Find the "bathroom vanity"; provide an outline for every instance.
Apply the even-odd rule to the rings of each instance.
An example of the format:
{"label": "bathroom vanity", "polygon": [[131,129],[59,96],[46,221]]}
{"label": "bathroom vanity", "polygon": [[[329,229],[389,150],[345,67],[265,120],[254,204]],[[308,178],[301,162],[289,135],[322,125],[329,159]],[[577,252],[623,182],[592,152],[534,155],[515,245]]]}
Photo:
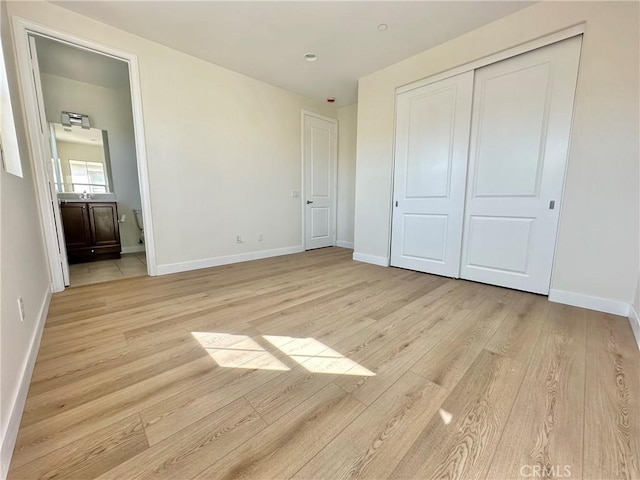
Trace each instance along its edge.
{"label": "bathroom vanity", "polygon": [[61,200],[60,207],[68,259],[70,264],[110,259],[120,258],[121,246],[116,202],[84,201],[73,201]]}
{"label": "bathroom vanity", "polygon": [[54,160],[53,165],[56,192],[59,203],[68,259],[70,264],[109,259],[120,258],[121,246],[116,198],[114,193],[107,131],[94,128],[87,128],[76,125],[67,126],[56,123],[50,123],[51,145]]}

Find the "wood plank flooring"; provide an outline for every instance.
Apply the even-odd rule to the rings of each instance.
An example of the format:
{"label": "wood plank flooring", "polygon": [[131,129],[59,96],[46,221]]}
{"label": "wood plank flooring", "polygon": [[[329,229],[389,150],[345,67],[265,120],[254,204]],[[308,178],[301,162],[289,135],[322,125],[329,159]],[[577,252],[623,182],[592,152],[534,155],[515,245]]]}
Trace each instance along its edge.
{"label": "wood plank flooring", "polygon": [[469,282],[353,262],[350,250],[328,248],[287,256],[167,276],[134,278],[70,289],[53,297],[8,478],[13,479],[192,479],[278,479],[489,478],[640,479],[640,356],[626,318],[550,303],[545,297]]}

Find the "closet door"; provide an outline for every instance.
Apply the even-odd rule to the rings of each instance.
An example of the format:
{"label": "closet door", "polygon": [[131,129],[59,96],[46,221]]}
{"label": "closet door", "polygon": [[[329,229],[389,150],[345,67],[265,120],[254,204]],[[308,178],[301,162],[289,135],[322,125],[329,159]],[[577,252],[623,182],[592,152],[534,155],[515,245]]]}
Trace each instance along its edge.
{"label": "closet door", "polygon": [[581,43],[581,37],[576,37],[476,70],[473,98],[473,111],[461,273],[462,278],[543,294],[548,294],[561,201]]}
{"label": "closet door", "polygon": [[391,265],[444,276],[457,277],[459,273],[465,186],[473,85],[473,71],[398,94],[397,100],[394,199],[392,231]]}

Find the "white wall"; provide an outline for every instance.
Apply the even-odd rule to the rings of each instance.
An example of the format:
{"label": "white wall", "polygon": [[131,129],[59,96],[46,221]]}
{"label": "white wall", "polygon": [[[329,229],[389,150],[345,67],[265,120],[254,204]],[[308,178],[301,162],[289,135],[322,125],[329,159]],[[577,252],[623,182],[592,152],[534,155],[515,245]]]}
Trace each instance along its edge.
{"label": "white wall", "polygon": [[387,259],[390,246],[390,225],[392,185],[395,88],[580,23],[586,23],[576,101],[564,202],[561,215],[557,255],[552,282],[553,289],[629,303],[633,300],[638,273],[639,139],[639,5],[635,2],[541,2],[460,37],[363,78],[359,82],[355,237],[355,253]]}
{"label": "white wall", "polygon": [[338,245],[352,247],[354,239],[355,189],[356,144],[357,120],[357,103],[340,108],[338,112],[338,191],[337,234]]}
{"label": "white wall", "polygon": [[[289,197],[292,189],[301,190],[301,110],[305,109],[336,118],[336,107],[304,98],[76,14],[47,2],[8,2],[9,13],[103,44],[137,54],[139,61],[157,262],[159,266],[186,263],[185,268],[203,264],[203,260],[238,254],[285,248],[299,248],[302,239],[301,200]],[[236,234],[243,235],[244,243],[236,244]],[[259,232],[264,233],[264,241],[258,242]]]}
{"label": "white wall", "polygon": [[[38,322],[41,317],[41,312],[49,297],[50,282],[47,263],[44,251],[44,242],[38,219],[38,211],[28,145],[26,139],[22,108],[17,90],[17,77],[5,2],[0,2],[2,41],[10,87],[23,173],[22,178],[0,171],[0,293],[1,310],[0,325],[0,429],[1,455],[0,478],[5,478],[16,437],[18,425],[31,373],[28,368],[29,353],[34,339],[39,338]],[[24,322],[20,321],[17,300],[18,296],[23,296],[26,314]],[[18,414],[11,417],[15,410]]]}
{"label": "white wall", "polygon": [[133,209],[141,209],[141,202],[138,178],[131,98],[128,91],[108,88],[48,74],[41,74],[41,79],[46,115],[49,122],[60,123],[60,111],[78,112],[89,115],[92,127],[107,131],[112,174],[119,215],[126,214],[127,218],[126,222],[120,225],[121,244],[123,248],[138,246],[139,231],[134,220]]}

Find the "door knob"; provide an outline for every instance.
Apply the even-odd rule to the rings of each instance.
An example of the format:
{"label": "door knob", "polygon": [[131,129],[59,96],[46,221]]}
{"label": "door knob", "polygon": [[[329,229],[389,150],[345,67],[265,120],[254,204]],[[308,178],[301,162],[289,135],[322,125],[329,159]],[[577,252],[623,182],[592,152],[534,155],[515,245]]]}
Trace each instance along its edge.
{"label": "door knob", "polygon": [[307,200],[306,203],[308,204],[312,204],[313,202],[314,201]]}

